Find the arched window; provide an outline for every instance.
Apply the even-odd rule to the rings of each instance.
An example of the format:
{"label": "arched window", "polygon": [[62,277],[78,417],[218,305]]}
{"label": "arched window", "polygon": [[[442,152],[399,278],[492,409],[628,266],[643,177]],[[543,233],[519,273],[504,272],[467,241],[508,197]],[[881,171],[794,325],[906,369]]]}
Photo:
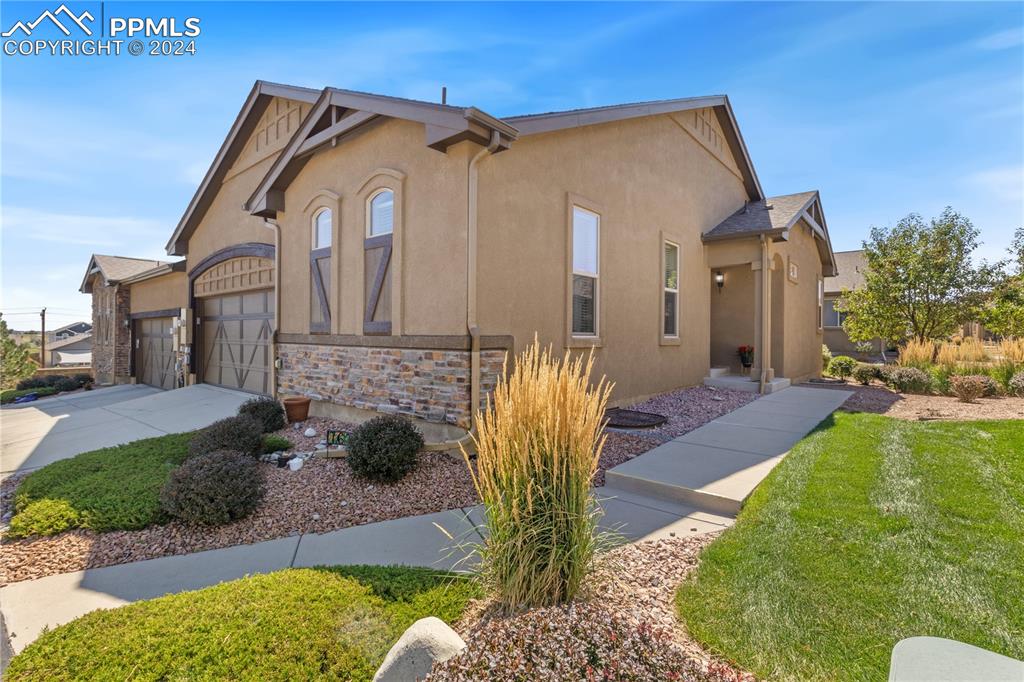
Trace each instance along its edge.
{"label": "arched window", "polygon": [[330,293],[331,287],[331,266],[333,223],[332,210],[325,208],[315,213],[312,222],[310,261],[311,285],[310,300],[310,333],[329,333],[331,329]]}
{"label": "arched window", "polygon": [[370,237],[392,233],[394,225],[394,193],[390,190],[382,190],[374,195],[370,200],[369,233]]}

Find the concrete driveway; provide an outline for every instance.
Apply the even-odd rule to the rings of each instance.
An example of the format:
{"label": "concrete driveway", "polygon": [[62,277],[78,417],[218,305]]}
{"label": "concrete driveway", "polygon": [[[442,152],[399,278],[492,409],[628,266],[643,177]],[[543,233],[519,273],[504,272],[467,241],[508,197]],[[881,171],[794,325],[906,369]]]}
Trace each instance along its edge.
{"label": "concrete driveway", "polygon": [[219,419],[236,414],[238,406],[253,396],[247,393],[201,384],[171,391],[164,391],[144,385],[123,385],[57,396],[24,405],[4,407],[0,412],[0,474],[36,469],[52,462],[84,452],[141,439],[201,428]]}

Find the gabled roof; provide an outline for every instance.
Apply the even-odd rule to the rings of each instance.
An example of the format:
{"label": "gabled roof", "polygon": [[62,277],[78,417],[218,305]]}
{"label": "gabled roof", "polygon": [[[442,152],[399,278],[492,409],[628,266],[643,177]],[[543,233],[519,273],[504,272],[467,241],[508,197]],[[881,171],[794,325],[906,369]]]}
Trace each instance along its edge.
{"label": "gabled roof", "polygon": [[474,107],[464,107],[330,88],[325,88],[305,119],[245,204],[245,208],[255,215],[272,217],[284,209],[284,191],[314,154],[341,139],[364,129],[383,116],[424,123],[427,146],[442,152],[452,145],[465,140],[472,140],[484,145],[495,143],[496,151],[507,148],[519,133],[513,126]]}
{"label": "gabled roof", "polygon": [[122,280],[120,281],[125,284],[132,284],[168,274],[174,272],[184,272],[186,268],[186,260],[171,262],[167,262]]}
{"label": "gabled roof", "polygon": [[85,333],[71,336],[63,340],[46,343],[46,351],[48,352],[60,349],[67,346],[85,341],[90,341],[92,337],[92,331]]}
{"label": "gabled roof", "polygon": [[134,276],[165,264],[164,261],[126,257],[95,254],[90,258],[88,267],[80,288],[81,293],[92,293],[92,276],[98,274],[102,276],[106,284],[117,283]]}
{"label": "gabled roof", "polygon": [[53,330],[49,333],[58,334],[61,332],[71,330],[77,327],[82,326],[86,327],[79,333],[83,333],[92,329],[92,324],[85,321],[80,321],[68,324]]}
{"label": "gabled roof", "polygon": [[868,263],[863,250],[853,250],[834,253],[838,272],[836,276],[825,278],[825,291],[831,293],[857,289],[863,287],[865,280],[864,274],[868,267]]}
{"label": "gabled roof", "polygon": [[836,265],[818,191],[812,191],[773,197],[758,201],[746,202],[743,207],[713,228],[703,233],[702,240],[708,242],[747,238],[763,235],[769,235],[778,240],[787,240],[789,231],[802,219],[809,226],[816,238],[826,277],[836,275]]}
{"label": "gabled roof", "polygon": [[754,200],[762,199],[764,195],[728,98],[724,95],[659,100],[508,117],[503,120],[519,129],[520,136],[524,136],[635,118],[700,109],[712,108],[743,178],[748,195]]}
{"label": "gabled roof", "polygon": [[261,117],[274,97],[279,97],[311,103],[317,100],[320,94],[319,90],[261,81],[256,81],[215,157],[166,246],[169,255],[185,255],[188,238],[207,211],[227,172],[241,153]]}

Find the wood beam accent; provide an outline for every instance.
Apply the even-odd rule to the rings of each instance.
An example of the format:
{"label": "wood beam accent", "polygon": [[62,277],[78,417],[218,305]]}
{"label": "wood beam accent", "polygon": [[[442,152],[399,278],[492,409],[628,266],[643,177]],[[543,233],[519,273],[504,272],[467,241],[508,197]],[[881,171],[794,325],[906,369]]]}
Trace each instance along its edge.
{"label": "wood beam accent", "polygon": [[357,111],[338,120],[326,129],[309,137],[301,144],[296,152],[295,156],[300,157],[313,153],[320,147],[328,143],[334,143],[337,138],[376,118],[377,113],[362,111]]}

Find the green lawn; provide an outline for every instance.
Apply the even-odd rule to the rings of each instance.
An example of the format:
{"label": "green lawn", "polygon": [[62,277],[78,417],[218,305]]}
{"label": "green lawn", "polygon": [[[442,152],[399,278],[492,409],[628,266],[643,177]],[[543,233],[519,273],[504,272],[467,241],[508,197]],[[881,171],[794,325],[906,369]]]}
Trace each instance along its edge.
{"label": "green lawn", "polygon": [[[65,501],[74,513],[70,524],[100,531],[141,528],[156,523],[167,522],[167,517],[159,504],[159,493],[170,471],[187,458],[187,447],[192,434],[182,433],[136,441],[129,444],[92,451],[52,463],[33,473],[20,483],[15,494],[16,515],[12,521],[12,528],[24,527],[30,532],[38,533],[54,526],[45,522],[50,510],[30,509],[32,503],[43,500]],[[19,523],[22,514],[33,519],[32,524]]]}
{"label": "green lawn", "polygon": [[1024,658],[1024,421],[955,422],[907,422],[874,415],[838,413],[795,448],[749,500],[734,526],[706,550],[694,578],[679,588],[678,612],[692,634],[711,649],[761,677],[780,680],[886,680],[891,649],[899,639],[920,634],[953,638],[1018,658]]}
{"label": "green lawn", "polygon": [[353,566],[332,568],[294,569],[244,578],[204,589],[141,602],[112,610],[96,611],[45,634],[12,660],[4,678],[12,682],[31,680],[310,680],[315,679],[370,680],[389,648],[412,622],[432,614],[449,623],[457,619],[471,598],[478,596],[476,582],[424,569]]}

